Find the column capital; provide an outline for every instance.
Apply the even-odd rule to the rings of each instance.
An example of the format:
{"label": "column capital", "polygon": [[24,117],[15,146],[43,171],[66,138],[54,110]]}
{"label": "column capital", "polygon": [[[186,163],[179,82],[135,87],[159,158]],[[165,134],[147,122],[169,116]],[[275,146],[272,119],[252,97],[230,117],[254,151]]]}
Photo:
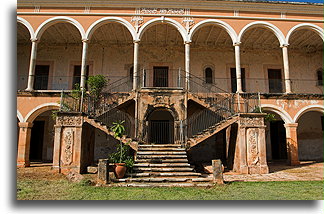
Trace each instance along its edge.
{"label": "column capital", "polygon": [[134,45],[136,42],[137,44],[140,43],[140,39],[135,39],[137,40],[133,40]]}
{"label": "column capital", "polygon": [[89,43],[91,41],[88,39],[82,39],[81,41],[84,43]]}
{"label": "column capital", "polygon": [[286,123],[285,125],[284,123],[284,127],[289,128],[297,128],[298,127],[298,123]]}
{"label": "column capital", "polygon": [[282,44],[280,47],[282,48],[287,47],[290,45],[288,44]]}
{"label": "column capital", "polygon": [[187,44],[189,44],[190,46],[191,42],[191,41],[184,41],[185,46]]}
{"label": "column capital", "polygon": [[241,42],[235,42],[234,41],[233,46],[240,46]]}
{"label": "column capital", "polygon": [[39,39],[37,38],[32,38],[29,40],[33,43],[38,43],[39,41]]}
{"label": "column capital", "polygon": [[18,124],[20,129],[21,128],[32,128],[33,127],[33,123],[31,122],[20,122]]}

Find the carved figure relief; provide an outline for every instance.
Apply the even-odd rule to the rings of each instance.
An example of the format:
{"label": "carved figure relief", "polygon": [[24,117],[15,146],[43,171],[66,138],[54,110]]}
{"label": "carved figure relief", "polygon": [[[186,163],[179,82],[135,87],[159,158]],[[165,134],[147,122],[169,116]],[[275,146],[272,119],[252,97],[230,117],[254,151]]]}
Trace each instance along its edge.
{"label": "carved figure relief", "polygon": [[70,165],[72,163],[73,157],[73,150],[74,134],[73,130],[66,130],[64,133],[63,140],[63,144],[62,159],[61,159],[64,165]]}
{"label": "carved figure relief", "polygon": [[259,159],[258,142],[258,129],[248,129],[247,132],[247,152],[248,164],[251,165],[258,165],[259,163]]}

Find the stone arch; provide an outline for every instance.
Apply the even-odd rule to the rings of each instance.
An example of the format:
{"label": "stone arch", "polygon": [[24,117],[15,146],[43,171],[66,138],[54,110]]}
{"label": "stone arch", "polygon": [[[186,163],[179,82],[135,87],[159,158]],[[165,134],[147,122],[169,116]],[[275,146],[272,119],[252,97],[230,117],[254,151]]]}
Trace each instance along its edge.
{"label": "stone arch", "polygon": [[137,35],[137,39],[135,40],[140,40],[145,31],[152,26],[153,26],[160,23],[165,23],[169,24],[173,26],[178,30],[182,37],[184,42],[188,42],[189,40],[187,37],[186,29],[179,23],[176,21],[170,18],[160,17],[161,18],[156,18],[149,21],[144,24],[140,29]]}
{"label": "stone arch", "polygon": [[132,36],[133,40],[137,39],[136,38],[136,33],[134,28],[129,22],[122,18],[116,17],[105,17],[96,21],[90,26],[85,34],[85,38],[88,39],[90,39],[95,30],[99,28],[101,26],[109,22],[113,22],[121,24],[126,27]]}
{"label": "stone arch", "polygon": [[33,122],[36,118],[38,116],[42,113],[49,110],[55,110],[59,109],[60,105],[57,103],[45,103],[38,106],[29,112],[26,116],[24,122]]}
{"label": "stone arch", "polygon": [[191,30],[188,37],[189,39],[189,41],[191,41],[194,34],[198,30],[203,27],[210,24],[213,24],[218,26],[225,30],[229,35],[231,38],[234,45],[237,41],[238,43],[238,37],[235,31],[230,25],[225,22],[218,20],[213,19],[209,19],[200,22],[195,25]]}
{"label": "stone arch", "polygon": [[246,31],[254,27],[262,27],[271,30],[275,35],[279,41],[280,45],[281,46],[285,44],[287,44],[286,40],[283,33],[282,32],[279,28],[272,24],[267,22],[261,21],[256,21],[251,23],[250,23],[245,26],[240,32],[238,36],[238,41],[241,42],[243,36]]}
{"label": "stone arch", "polygon": [[303,29],[307,29],[311,30],[315,32],[320,36],[324,43],[324,30],[318,26],[313,24],[307,23],[301,23],[303,24],[298,24],[291,28],[288,33],[286,37],[287,44],[288,42],[289,44],[289,40],[292,34],[298,30]]}
{"label": "stone arch", "polygon": [[262,104],[261,107],[262,109],[271,111],[279,115],[283,121],[287,124],[288,123],[293,123],[293,120],[289,114],[283,109],[277,106],[269,104]]}
{"label": "stone arch", "polygon": [[31,39],[34,39],[35,37],[35,33],[33,28],[28,21],[20,17],[17,17],[17,22],[22,24],[23,25],[28,29],[30,36]]}
{"label": "stone arch", "polygon": [[297,124],[298,119],[304,114],[311,111],[316,111],[322,113],[324,113],[324,107],[321,105],[310,105],[308,106],[307,106],[298,111],[298,112],[295,116],[293,120],[295,124],[296,122]]}
{"label": "stone arch", "polygon": [[35,38],[40,39],[45,30],[49,28],[51,26],[57,23],[69,23],[75,26],[78,30],[80,34],[82,39],[85,39],[85,32],[83,27],[79,22],[72,18],[63,16],[57,16],[59,17],[55,17],[48,19],[41,24],[38,28],[35,33]]}
{"label": "stone arch", "polygon": [[175,109],[173,109],[165,107],[154,107],[152,108],[148,108],[144,116],[144,120],[146,120],[147,121],[150,115],[155,111],[157,111],[162,110],[167,111],[171,114],[174,119],[174,121],[180,120],[179,119],[179,118],[178,114]]}
{"label": "stone arch", "polygon": [[24,120],[23,116],[22,115],[19,111],[18,109],[17,111],[17,117],[19,121],[19,122],[23,122]]}

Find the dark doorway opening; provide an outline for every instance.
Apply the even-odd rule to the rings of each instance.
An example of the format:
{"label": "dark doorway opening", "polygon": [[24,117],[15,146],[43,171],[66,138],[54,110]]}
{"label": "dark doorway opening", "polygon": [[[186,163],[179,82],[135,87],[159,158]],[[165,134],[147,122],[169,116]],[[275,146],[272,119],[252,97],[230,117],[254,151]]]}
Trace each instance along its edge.
{"label": "dark doorway opening", "polygon": [[168,87],[168,78],[169,68],[164,66],[154,66],[153,69],[153,87]]}
{"label": "dark doorway opening", "polygon": [[49,69],[49,65],[36,65],[35,67],[35,71],[34,88],[36,90],[47,90],[48,88]]}
{"label": "dark doorway opening", "polygon": [[174,143],[174,119],[170,112],[166,110],[154,110],[150,115],[148,119],[148,142],[154,144],[170,144]]}
{"label": "dark doorway opening", "polygon": [[268,73],[269,89],[269,93],[281,93],[283,92],[282,83],[281,69],[268,69]]}
{"label": "dark doorway opening", "polygon": [[275,160],[283,160],[287,159],[287,153],[286,136],[286,132],[284,126],[284,121],[271,121],[270,124],[270,137],[271,141],[272,159]]}
{"label": "dark doorway opening", "polygon": [[43,148],[44,134],[45,121],[34,121],[33,126],[31,132],[30,152],[30,153],[29,157],[30,161],[42,161]]}

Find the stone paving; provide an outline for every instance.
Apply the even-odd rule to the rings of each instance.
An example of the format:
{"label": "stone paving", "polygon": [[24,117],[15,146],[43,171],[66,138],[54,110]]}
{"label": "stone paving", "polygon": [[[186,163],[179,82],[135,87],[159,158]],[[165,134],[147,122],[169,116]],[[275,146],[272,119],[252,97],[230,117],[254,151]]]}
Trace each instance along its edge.
{"label": "stone paving", "polygon": [[307,162],[303,162],[298,166],[289,166],[281,163],[273,164],[269,164],[270,174],[250,175],[240,175],[230,172],[224,172],[224,180],[228,182],[229,181],[294,181],[317,180],[323,180],[323,170],[324,162],[315,162],[309,161]]}

